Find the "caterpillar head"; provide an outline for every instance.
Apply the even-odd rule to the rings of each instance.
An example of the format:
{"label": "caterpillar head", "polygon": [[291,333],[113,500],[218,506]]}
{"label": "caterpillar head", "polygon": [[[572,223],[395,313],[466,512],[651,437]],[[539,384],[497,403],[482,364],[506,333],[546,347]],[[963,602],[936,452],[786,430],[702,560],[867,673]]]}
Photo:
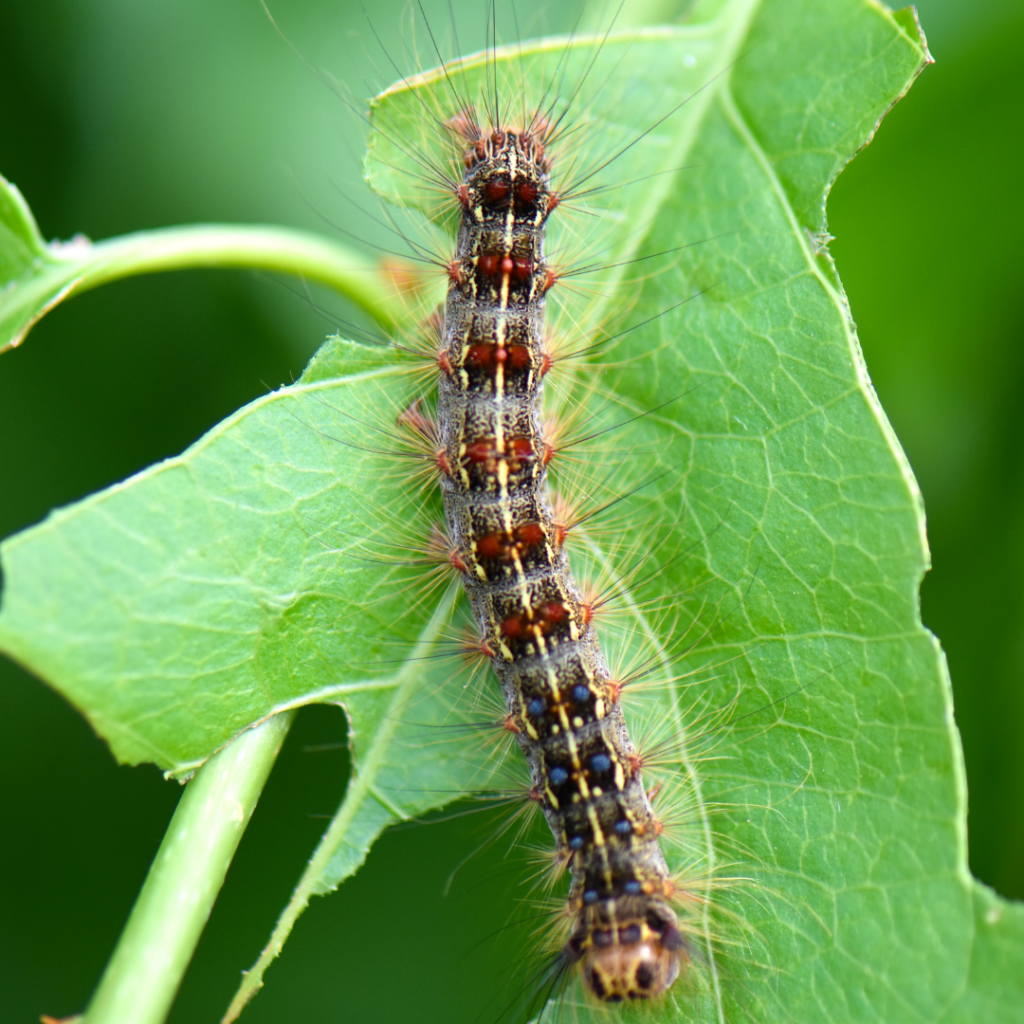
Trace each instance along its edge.
{"label": "caterpillar head", "polygon": [[644,918],[601,923],[591,922],[584,932],[578,931],[568,942],[563,952],[570,962],[580,961],[585,985],[592,994],[606,1003],[654,998],[665,992],[678,977],[683,962],[688,959],[685,940],[674,922],[654,913]]}
{"label": "caterpillar head", "polygon": [[667,948],[664,939],[656,934],[651,934],[639,941],[631,943],[614,942],[602,947],[595,943],[585,953],[582,967],[584,981],[587,987],[598,999],[608,1003],[657,997],[668,989],[679,975],[681,962],[679,950]]}

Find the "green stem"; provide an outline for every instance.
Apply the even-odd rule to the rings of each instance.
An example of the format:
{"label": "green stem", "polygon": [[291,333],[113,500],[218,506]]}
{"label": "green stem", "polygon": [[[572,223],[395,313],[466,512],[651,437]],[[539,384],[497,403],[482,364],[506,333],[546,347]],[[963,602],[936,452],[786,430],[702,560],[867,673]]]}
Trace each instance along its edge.
{"label": "green stem", "polygon": [[84,1017],[83,1024],[163,1024],[220,889],[233,856],[295,714],[286,711],[241,734],[199,768],[183,794],[114,953]]}
{"label": "green stem", "polygon": [[[263,985],[265,972],[280,953],[296,922],[307,907],[312,896],[329,892],[358,868],[374,840],[389,825],[401,819],[400,812],[391,807],[386,815],[380,815],[381,798],[374,785],[383,766],[394,752],[391,745],[412,695],[423,686],[422,663],[431,651],[440,632],[450,620],[456,596],[455,591],[449,588],[404,666],[395,678],[396,687],[388,709],[375,730],[372,741],[353,762],[351,778],[340,808],[319,843],[288,903],[280,915],[269,940],[253,967],[243,973],[243,979],[220,1024],[233,1024],[248,1003]],[[328,879],[330,865],[346,841],[354,851],[361,842],[361,851],[344,872]],[[367,815],[367,804],[378,804],[378,810]],[[357,821],[357,838],[353,839],[350,830]]]}
{"label": "green stem", "polygon": [[129,275],[186,268],[217,267],[255,268],[298,275],[320,282],[345,295],[375,318],[385,323],[393,322],[394,293],[381,278],[377,263],[355,250],[314,234],[267,225],[200,224],[135,233],[96,243],[91,248],[90,265],[83,276],[80,288],[88,288]]}
{"label": "green stem", "polygon": [[19,345],[33,325],[46,313],[69,296],[121,278],[159,271],[214,267],[253,268],[296,275],[319,282],[347,297],[387,330],[403,319],[403,305],[397,288],[375,260],[355,250],[315,234],[267,225],[202,224],[133,233],[96,243],[85,240],[50,244],[28,273],[0,288],[0,352]]}

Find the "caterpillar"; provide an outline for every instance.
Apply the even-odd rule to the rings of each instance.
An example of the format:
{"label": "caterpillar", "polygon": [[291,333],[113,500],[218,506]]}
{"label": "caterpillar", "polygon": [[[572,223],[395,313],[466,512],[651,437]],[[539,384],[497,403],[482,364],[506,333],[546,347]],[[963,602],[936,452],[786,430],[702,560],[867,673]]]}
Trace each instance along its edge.
{"label": "caterpillar", "polygon": [[[454,225],[455,255],[440,259],[448,282],[446,298],[431,320],[433,366],[438,375],[436,417],[417,399],[399,415],[438,474],[445,524],[435,535],[434,552],[461,579],[478,633],[472,647],[492,663],[504,696],[502,726],[518,743],[530,769],[527,799],[543,812],[554,838],[554,873],[572,876],[561,917],[563,938],[545,973],[551,989],[557,989],[576,968],[590,997],[605,1004],[658,998],[667,992],[696,954],[693,933],[699,930],[687,915],[706,898],[710,878],[701,878],[702,895],[689,891],[669,867],[660,845],[664,825],[654,810],[644,777],[645,754],[633,742],[622,706],[623,675],[610,669],[594,623],[598,602],[575,581],[567,548],[571,519],[548,495],[548,470],[560,453],[541,411],[545,380],[558,366],[558,353],[546,324],[546,303],[563,276],[544,251],[550,217],[570,206],[594,176],[593,164],[576,165],[577,184],[556,188],[558,150],[579,133],[566,66],[574,56],[586,75],[608,41],[600,35],[583,41],[569,39],[534,87],[541,99],[501,95],[499,66],[509,57],[493,48],[420,77],[445,84],[435,110],[426,102],[421,113],[463,173],[416,150],[409,131],[386,123],[371,143],[413,160],[455,211],[431,210],[433,220]],[[598,161],[603,171],[644,135],[634,129],[615,141]],[[475,66],[485,84],[474,102],[462,80]],[[662,113],[662,120],[686,103],[686,94]],[[419,83],[402,80],[395,89],[404,93]],[[389,100],[387,92],[374,103],[376,112]]]}
{"label": "caterpillar", "polygon": [[581,961],[587,988],[608,1003],[660,995],[678,976],[685,941],[670,903],[675,889],[657,839],[660,828],[643,785],[640,757],[630,739],[620,703],[621,685],[613,679],[599,645],[589,606],[573,579],[565,547],[566,524],[559,523],[546,493],[546,467],[555,450],[544,437],[540,404],[544,377],[553,362],[543,334],[545,296],[557,279],[544,257],[545,224],[561,198],[549,187],[548,126],[541,110],[522,126],[501,121],[481,126],[472,108],[463,108],[449,124],[466,142],[466,174],[456,191],[462,210],[441,331],[437,456],[453,565],[459,572],[506,699],[509,721],[530,767],[534,795],[552,829],[557,853],[571,868],[571,932],[563,953],[569,962]]}

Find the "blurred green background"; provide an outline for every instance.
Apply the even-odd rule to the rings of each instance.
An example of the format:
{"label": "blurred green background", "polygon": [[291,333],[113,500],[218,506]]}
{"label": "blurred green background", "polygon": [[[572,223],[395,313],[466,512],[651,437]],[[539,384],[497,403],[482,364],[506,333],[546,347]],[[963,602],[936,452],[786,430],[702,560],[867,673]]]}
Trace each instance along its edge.
{"label": "blurred green background", "polygon": [[[886,120],[876,140],[840,178],[828,206],[833,246],[877,390],[913,465],[925,496],[934,566],[922,589],[923,619],[942,639],[950,663],[970,785],[970,853],[973,872],[1007,896],[1024,897],[1024,282],[1019,247],[1024,228],[1021,194],[1024,10],[1018,0],[921,0],[920,13],[936,62]],[[0,170],[24,191],[46,237],[109,236],[142,228],[206,220],[280,223],[379,239],[375,203],[359,190],[360,129],[352,113],[275,33],[256,0],[1,0],[0,5]],[[198,272],[132,280],[81,296],[44,319],[21,349],[0,359],[0,537],[37,522],[48,512],[180,451],[239,405],[294,377],[345,308],[294,283],[254,274]],[[181,792],[152,768],[119,768],[82,719],[55,694],[5,660],[0,664],[0,1024],[84,1009]],[[390,832],[375,848],[366,867],[336,895],[314,901],[245,1021],[496,1019],[492,962],[512,964],[530,927],[513,927],[479,944],[495,923],[494,906],[513,907],[524,892],[501,844],[470,862],[446,900],[440,896],[447,873],[490,829],[482,815]],[[171,1017],[172,1022],[216,1020],[268,932],[345,785],[344,717],[337,709],[309,708],[301,714],[251,825]],[[360,100],[394,77],[357,4],[341,0],[273,0],[274,16],[311,66],[329,70]],[[376,0],[371,17],[390,53],[400,54],[402,1]],[[464,50],[482,39],[481,6],[475,3],[459,29]],[[524,11],[521,32],[563,28],[556,14],[536,27]]]}

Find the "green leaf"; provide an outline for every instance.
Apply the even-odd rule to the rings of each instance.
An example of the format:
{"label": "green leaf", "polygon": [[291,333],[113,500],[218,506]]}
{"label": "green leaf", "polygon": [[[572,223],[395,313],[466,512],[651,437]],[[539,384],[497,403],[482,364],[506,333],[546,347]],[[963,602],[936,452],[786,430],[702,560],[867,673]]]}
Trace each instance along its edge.
{"label": "green leaf", "polygon": [[[612,34],[586,76],[576,106],[601,133],[582,172],[620,154],[593,183],[645,181],[583,201],[601,212],[592,298],[568,296],[560,324],[589,338],[615,334],[598,396],[586,366],[564,378],[568,404],[599,425],[646,413],[596,472],[633,460],[606,488],[659,466],[670,471],[632,513],[657,526],[635,539],[674,556],[655,580],[626,594],[625,629],[610,647],[666,655],[674,643],[699,694],[665,680],[629,710],[635,721],[674,723],[675,748],[689,771],[687,848],[669,850],[679,869],[747,879],[715,895],[708,935],[722,932],[729,945],[702,944],[704,958],[657,1012],[660,1020],[1018,1021],[1024,1001],[1024,913],[973,882],[966,866],[966,790],[943,655],[918,618],[918,586],[928,564],[921,501],[908,466],[869,384],[844,295],[826,248],[824,197],[833,179],[928,59],[913,18],[861,0],[734,0],[698,7],[689,26]],[[410,465],[377,453],[395,447],[394,414],[418,393],[400,358],[335,340],[298,382],[242,409],[186,452],[5,542],[0,646],[80,706],[120,759],[186,773],[248,724],[311,700],[344,703],[351,720],[355,773],[349,791],[236,1008],[249,996],[312,893],[327,891],[357,868],[380,829],[487,782],[469,768],[471,746],[423,738],[472,709],[445,662],[423,659],[448,617],[446,602],[405,588],[416,571],[388,560],[437,515],[437,501],[409,488]],[[437,199],[410,191],[408,153],[437,143],[422,134],[423,110],[452,110],[448,83],[429,74],[377,101],[368,175],[382,193],[431,214]],[[545,83],[563,53],[573,82],[594,53],[593,40],[539,42],[503,54],[497,72],[511,83]],[[573,558],[598,570],[615,561],[596,531]],[[472,60],[454,75],[461,96],[478,97],[483,67]],[[580,223],[567,211],[552,245],[570,251]],[[614,264],[661,253],[639,271]]]}
{"label": "green leaf", "polygon": [[37,260],[45,255],[46,247],[31,212],[17,188],[0,176],[0,280],[5,284],[18,278]]}
{"label": "green leaf", "polygon": [[29,208],[17,188],[0,176],[0,353],[20,345],[30,330],[44,315],[70,295],[120,278],[159,271],[199,267],[246,267],[297,274],[326,285],[346,296],[386,327],[392,327],[402,319],[402,306],[389,279],[371,259],[334,241],[295,230],[269,226],[199,225],[142,232],[94,243],[80,235],[68,242],[44,243]]}
{"label": "green leaf", "polygon": [[[371,454],[333,441],[339,408],[373,410],[385,386],[403,375],[393,356],[341,342],[317,357],[311,381],[266,396],[220,424],[180,458],[167,460],[118,486],[50,516],[43,524],[6,541],[3,550],[5,585],[1,631],[6,651],[56,686],[83,711],[123,763],[150,761],[177,775],[186,774],[250,723],[297,704],[381,688],[380,682],[365,683],[367,668],[382,656],[388,623],[409,609],[402,595],[377,596],[391,571],[359,545],[377,461]],[[415,527],[425,514],[399,497],[395,483],[393,511]],[[413,636],[430,618],[429,608],[409,617]],[[342,378],[337,373],[352,356],[360,371]],[[315,379],[328,361],[336,368],[332,380]]]}

